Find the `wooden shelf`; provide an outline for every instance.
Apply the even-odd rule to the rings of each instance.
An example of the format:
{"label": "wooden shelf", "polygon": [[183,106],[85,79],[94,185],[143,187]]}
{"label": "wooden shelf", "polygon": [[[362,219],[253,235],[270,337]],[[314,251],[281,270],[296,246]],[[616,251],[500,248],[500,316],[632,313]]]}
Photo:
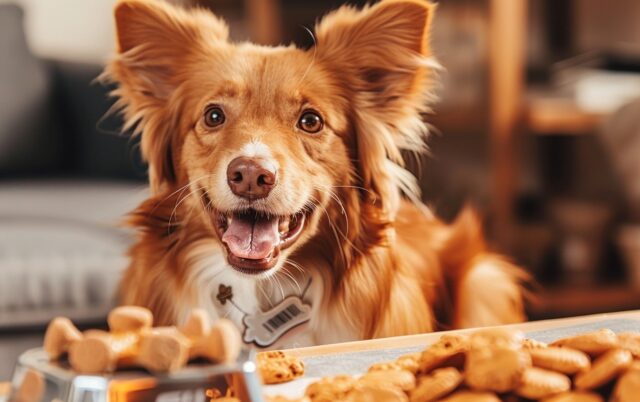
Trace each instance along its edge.
{"label": "wooden shelf", "polygon": [[526,107],[526,120],[527,126],[532,132],[542,135],[554,135],[558,134],[567,135],[579,135],[593,133],[600,127],[606,115],[583,110],[572,99],[540,95],[542,96],[531,96]]}
{"label": "wooden shelf", "polygon": [[529,312],[533,319],[564,317],[585,314],[601,313],[615,311],[620,311],[640,308],[640,289],[634,289],[623,284],[618,285],[608,285],[604,287],[591,287],[563,286],[547,287],[536,294],[536,300],[530,305]]}

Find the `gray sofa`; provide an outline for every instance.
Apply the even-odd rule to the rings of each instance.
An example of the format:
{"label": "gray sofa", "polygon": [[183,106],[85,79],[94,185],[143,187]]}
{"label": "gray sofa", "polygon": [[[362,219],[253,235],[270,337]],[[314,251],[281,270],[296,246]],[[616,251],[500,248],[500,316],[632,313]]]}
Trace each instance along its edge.
{"label": "gray sofa", "polygon": [[120,122],[116,116],[102,118],[112,103],[107,96],[109,89],[93,82],[103,66],[40,59],[29,52],[24,35],[22,11],[16,6],[0,3],[0,380],[8,377],[15,358],[20,352],[41,342],[42,330],[48,321],[56,315],[65,315],[84,325],[100,325],[113,302],[114,293],[122,271],[127,265],[126,251],[131,241],[132,233],[119,225],[123,216],[145,198],[145,167],[137,157],[136,142],[118,132]]}

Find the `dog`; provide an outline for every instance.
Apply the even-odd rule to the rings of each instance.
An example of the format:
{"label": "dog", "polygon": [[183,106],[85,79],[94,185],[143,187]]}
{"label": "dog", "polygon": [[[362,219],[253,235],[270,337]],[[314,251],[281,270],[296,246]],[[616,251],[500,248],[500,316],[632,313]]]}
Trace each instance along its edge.
{"label": "dog", "polygon": [[420,201],[418,181],[404,166],[403,154],[424,151],[427,127],[422,117],[432,101],[437,66],[429,46],[429,29],[437,6],[423,0],[385,0],[361,9],[345,6],[327,15],[315,26],[315,45],[307,50],[289,46],[270,47],[230,42],[225,22],[205,9],[186,10],[153,0],[122,0],[115,5],[117,53],[105,70],[102,80],[116,84],[114,107],[123,113],[124,127],[141,136],[141,153],[148,163],[151,196],[128,217],[128,223],[137,229],[138,241],[130,250],[131,264],[120,283],[120,303],[149,307],[159,324],[180,325],[194,307],[206,309],[212,317],[227,317],[237,325],[246,343],[265,348],[293,347],[422,333],[436,330],[513,323],[523,321],[523,271],[487,248],[476,213],[466,209],[450,226],[438,220]]}

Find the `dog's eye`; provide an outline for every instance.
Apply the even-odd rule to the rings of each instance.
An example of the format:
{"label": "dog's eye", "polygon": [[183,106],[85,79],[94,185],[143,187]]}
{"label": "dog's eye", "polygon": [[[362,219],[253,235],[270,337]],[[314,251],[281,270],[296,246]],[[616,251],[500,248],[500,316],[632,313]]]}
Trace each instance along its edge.
{"label": "dog's eye", "polygon": [[317,112],[310,110],[305,110],[302,114],[298,122],[298,127],[302,130],[309,133],[316,133],[320,131],[323,127],[324,123],[321,117]]}
{"label": "dog's eye", "polygon": [[216,106],[211,106],[206,109],[204,116],[204,121],[207,126],[211,128],[214,128],[219,126],[225,122],[225,117],[224,113],[220,107]]}

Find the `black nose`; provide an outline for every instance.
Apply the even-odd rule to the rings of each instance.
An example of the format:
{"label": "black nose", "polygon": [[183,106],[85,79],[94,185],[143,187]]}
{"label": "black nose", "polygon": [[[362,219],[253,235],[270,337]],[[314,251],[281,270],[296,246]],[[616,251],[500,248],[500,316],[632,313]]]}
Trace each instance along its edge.
{"label": "black nose", "polygon": [[276,171],[268,166],[265,162],[260,160],[246,157],[238,157],[229,163],[227,171],[227,178],[228,184],[233,193],[248,200],[253,200],[267,197],[270,192],[275,185],[277,180]]}

